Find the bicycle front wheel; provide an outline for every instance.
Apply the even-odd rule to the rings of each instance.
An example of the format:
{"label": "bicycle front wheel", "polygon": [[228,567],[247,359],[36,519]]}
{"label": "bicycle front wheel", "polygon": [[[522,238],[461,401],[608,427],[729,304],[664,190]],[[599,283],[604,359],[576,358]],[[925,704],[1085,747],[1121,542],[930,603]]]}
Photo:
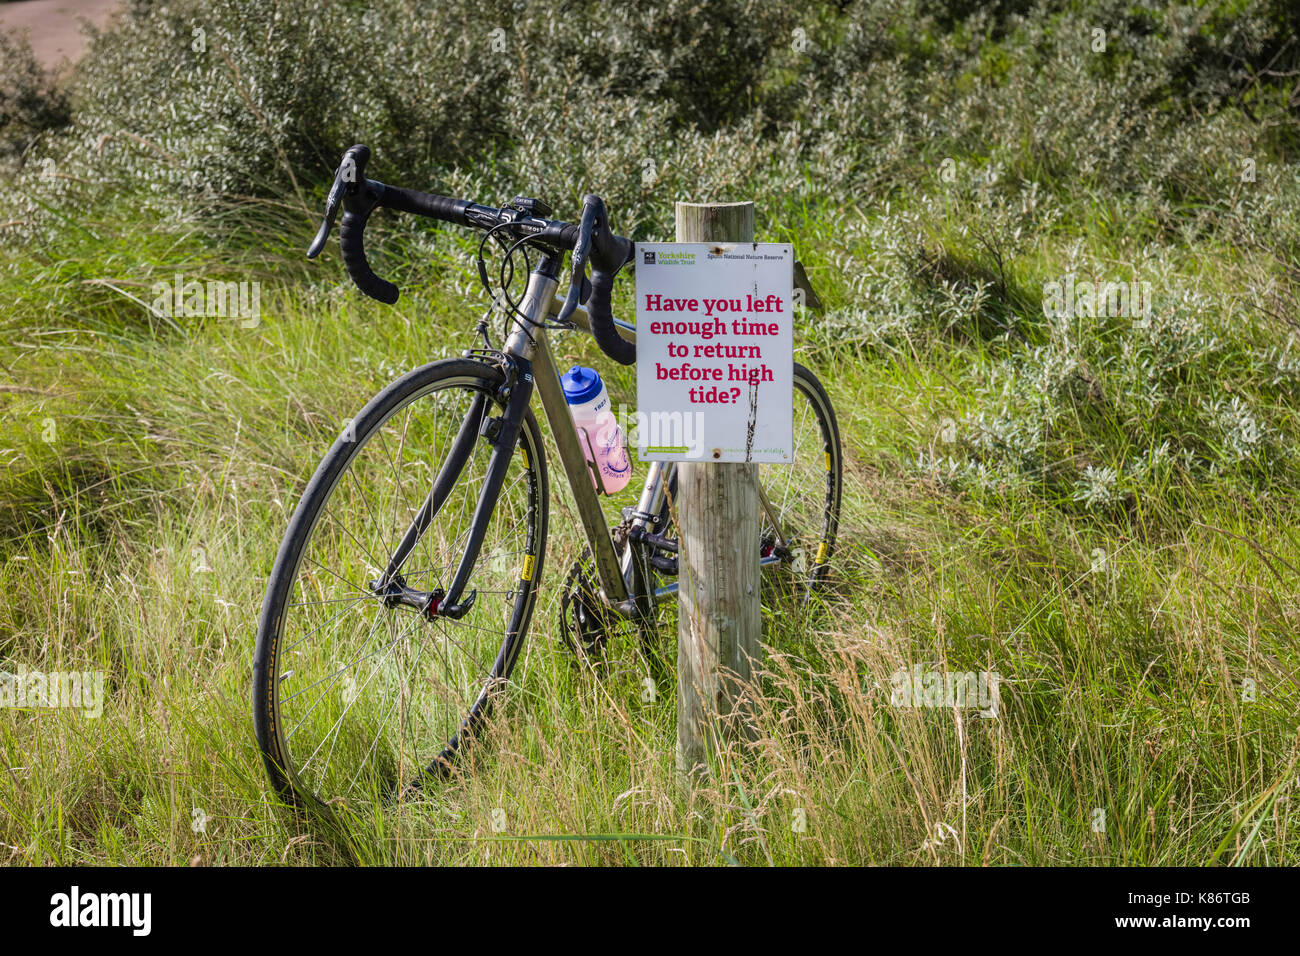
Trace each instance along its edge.
{"label": "bicycle front wheel", "polygon": [[[297,805],[380,800],[447,767],[459,748],[479,728],[518,660],[535,601],[543,563],[548,494],[543,445],[535,417],[528,411],[469,586],[478,593],[470,611],[458,621],[378,594],[394,555],[430,496],[443,501],[400,567],[406,593],[435,594],[446,589],[460,562],[492,447],[490,418],[502,414],[498,391],[505,378],[499,368],[466,358],[427,364],[392,383],[367,404],[331,448],[310,481],[294,513],[274,565],[263,606],[254,663],[253,708],[257,738],[274,788]],[[471,441],[463,468],[444,467],[460,434]]]}

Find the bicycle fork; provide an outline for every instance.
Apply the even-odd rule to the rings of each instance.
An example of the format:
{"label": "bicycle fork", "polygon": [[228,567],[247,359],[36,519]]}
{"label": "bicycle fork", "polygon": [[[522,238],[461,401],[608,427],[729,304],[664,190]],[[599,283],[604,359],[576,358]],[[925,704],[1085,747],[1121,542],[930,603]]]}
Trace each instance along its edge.
{"label": "bicycle fork", "polygon": [[[371,589],[389,607],[404,606],[412,608],[431,619],[437,616],[460,619],[472,608],[478,593],[474,590],[462,601],[461,596],[476,563],[488,525],[497,502],[532,394],[534,384],[531,363],[524,359],[508,359],[506,408],[500,418],[489,417],[490,398],[482,393],[477,393],[426,498],[390,559],[382,577],[370,583]],[[432,523],[467,464],[476,442],[481,437],[488,440],[493,449],[476,504],[466,545],[451,584],[446,590],[421,591],[406,584],[400,572],[421,537]]]}

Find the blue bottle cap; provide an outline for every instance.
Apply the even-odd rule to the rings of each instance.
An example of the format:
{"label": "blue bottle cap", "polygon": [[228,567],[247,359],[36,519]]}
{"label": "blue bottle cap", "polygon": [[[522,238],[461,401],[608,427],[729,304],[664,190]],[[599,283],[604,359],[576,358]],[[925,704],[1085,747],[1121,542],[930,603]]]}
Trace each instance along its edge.
{"label": "blue bottle cap", "polygon": [[571,405],[582,404],[598,396],[603,386],[600,376],[594,369],[575,365],[561,376],[561,381],[567,403]]}

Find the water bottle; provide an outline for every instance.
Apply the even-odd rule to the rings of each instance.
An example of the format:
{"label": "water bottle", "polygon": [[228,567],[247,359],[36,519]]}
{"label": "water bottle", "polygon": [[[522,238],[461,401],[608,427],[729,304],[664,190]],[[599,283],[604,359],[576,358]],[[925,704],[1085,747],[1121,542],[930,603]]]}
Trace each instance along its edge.
{"label": "water bottle", "polygon": [[605,386],[598,373],[593,369],[575,365],[561,376],[562,386],[586,457],[599,471],[604,490],[611,494],[622,490],[630,481],[632,470],[621,429],[613,413]]}

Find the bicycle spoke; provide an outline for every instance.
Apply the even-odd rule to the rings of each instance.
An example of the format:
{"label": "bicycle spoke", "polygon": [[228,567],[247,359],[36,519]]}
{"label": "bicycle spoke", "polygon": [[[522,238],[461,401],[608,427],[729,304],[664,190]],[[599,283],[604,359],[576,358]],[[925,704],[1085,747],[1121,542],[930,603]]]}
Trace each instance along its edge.
{"label": "bicycle spoke", "polygon": [[[343,711],[327,733],[326,738],[333,738],[334,742],[326,759],[326,768],[334,751],[334,747],[337,743],[337,731],[343,720],[359,698],[361,693],[378,672],[379,664],[375,665],[366,681],[351,697]],[[385,656],[409,633],[410,627],[386,647]],[[302,765],[302,769],[306,768],[314,758],[324,744],[324,739]]]}
{"label": "bicycle spoke", "polygon": [[309,638],[313,634],[332,623],[338,620],[366,599],[360,597],[351,600],[348,606],[344,608],[337,614],[328,621],[325,622],[308,632],[296,641],[286,646],[285,651],[286,653],[292,650]]}

